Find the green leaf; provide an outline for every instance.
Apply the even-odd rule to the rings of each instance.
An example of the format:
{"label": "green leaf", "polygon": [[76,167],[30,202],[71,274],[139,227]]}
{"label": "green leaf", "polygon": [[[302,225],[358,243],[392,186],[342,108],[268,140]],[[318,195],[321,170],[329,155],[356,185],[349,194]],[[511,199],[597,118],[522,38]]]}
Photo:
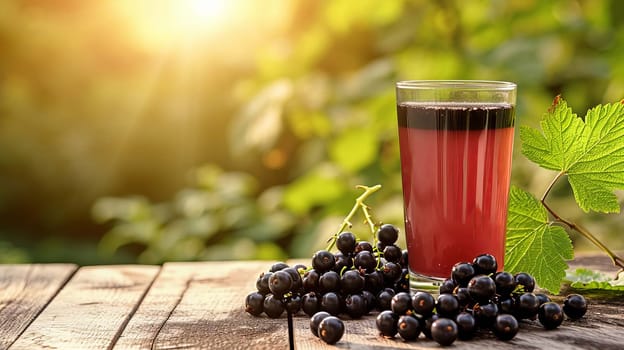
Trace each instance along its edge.
{"label": "green leaf", "polygon": [[620,208],[616,197],[612,192],[617,189],[624,189],[624,104],[620,103],[599,105],[588,111],[584,121],[572,112],[564,100],[557,98],[550,110],[541,121],[541,131],[523,125],[520,130],[523,154],[532,161],[545,168],[559,171],[568,175],[568,179],[577,202],[584,211],[619,212]]}
{"label": "green leaf", "polygon": [[526,272],[534,276],[539,286],[555,293],[559,291],[561,282],[565,275],[565,271],[568,267],[566,261],[573,258],[573,247],[567,234],[562,227],[552,225],[548,220],[547,212],[541,203],[529,193],[513,185],[510,191],[506,242],[505,269],[511,273]]}
{"label": "green leaf", "polygon": [[346,190],[343,182],[338,172],[331,166],[327,164],[321,164],[320,166],[306,174],[298,178],[287,187],[284,193],[283,202],[286,207],[295,213],[300,214],[308,212],[312,207],[324,205],[339,198]]}
{"label": "green leaf", "polygon": [[566,276],[566,279],[571,282],[571,287],[577,289],[594,289],[609,290],[624,291],[624,273],[620,273],[620,277],[615,280],[611,279],[605,274],[587,269],[579,268]]}

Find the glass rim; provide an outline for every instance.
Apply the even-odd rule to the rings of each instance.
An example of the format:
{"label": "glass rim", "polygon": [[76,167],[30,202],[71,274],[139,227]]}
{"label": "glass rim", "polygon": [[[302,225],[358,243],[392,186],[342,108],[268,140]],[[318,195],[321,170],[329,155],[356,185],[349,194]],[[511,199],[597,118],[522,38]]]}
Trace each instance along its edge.
{"label": "glass rim", "polygon": [[396,83],[396,88],[407,89],[420,89],[425,90],[445,88],[448,89],[469,90],[512,91],[517,88],[517,84],[505,81],[481,80],[406,80],[404,81],[400,81]]}

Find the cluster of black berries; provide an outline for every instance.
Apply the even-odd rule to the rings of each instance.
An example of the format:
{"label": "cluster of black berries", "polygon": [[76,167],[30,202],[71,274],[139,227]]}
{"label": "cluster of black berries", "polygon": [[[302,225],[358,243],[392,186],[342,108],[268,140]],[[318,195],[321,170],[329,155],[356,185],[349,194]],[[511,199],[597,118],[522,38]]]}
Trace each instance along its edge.
{"label": "cluster of black berries", "polygon": [[[257,291],[250,293],[246,299],[246,311],[251,314],[257,316],[263,313],[272,318],[279,318],[287,308],[293,315],[301,310],[310,317],[321,311],[333,316],[346,315],[353,319],[359,318],[374,310],[388,310],[393,296],[401,292],[409,292],[409,280],[407,252],[395,245],[400,231],[393,225],[384,223],[378,230],[376,236],[378,242],[374,245],[367,241],[359,241],[352,232],[343,232],[338,235],[335,243],[339,252],[333,253],[326,250],[317,251],[312,257],[310,269],[303,265],[291,267],[283,263],[274,264],[269,271],[261,274],[256,283]],[[313,334],[319,334],[313,329]]]}
{"label": "cluster of black berries", "polygon": [[392,296],[398,291],[409,291],[409,286],[407,264],[407,252],[402,251],[395,243],[398,237],[398,229],[392,225],[387,224],[381,226],[377,233],[378,243],[375,248],[367,241],[357,242],[356,237],[351,232],[343,232],[337,237],[336,244],[339,252],[334,254],[324,250],[316,252],[312,259],[312,269],[304,273],[303,280],[303,286],[305,293],[302,297],[303,304],[302,309],[309,317],[320,311],[324,311],[334,316],[345,314],[354,319],[360,318],[376,308],[381,310],[389,308]]}
{"label": "cluster of black berries", "polygon": [[281,261],[272,265],[269,271],[261,274],[256,281],[256,287],[257,291],[248,294],[245,301],[245,311],[255,316],[259,316],[264,312],[269,318],[278,318],[287,310],[292,314],[296,314],[301,308],[301,301],[302,279],[300,273],[301,270],[305,270],[306,266],[298,265],[291,267]]}
{"label": "cluster of black berries", "polygon": [[518,333],[518,319],[538,319],[546,329],[555,329],[563,322],[563,313],[574,319],[582,317],[586,313],[587,305],[585,299],[579,295],[569,295],[565,301],[563,309],[544,294],[534,294],[535,282],[534,278],[526,273],[511,274],[507,272],[497,272],[497,261],[492,255],[484,254],[475,258],[472,263],[462,262],[455,264],[450,277],[441,284],[437,299],[427,292],[418,292],[412,296],[406,293],[400,293],[394,296],[391,302],[391,310],[381,312],[376,319],[377,328],[384,337],[394,337],[397,333],[407,341],[417,339],[420,333],[444,346],[452,344],[457,338],[464,340],[472,338],[477,330],[490,331],[500,340],[510,340]]}

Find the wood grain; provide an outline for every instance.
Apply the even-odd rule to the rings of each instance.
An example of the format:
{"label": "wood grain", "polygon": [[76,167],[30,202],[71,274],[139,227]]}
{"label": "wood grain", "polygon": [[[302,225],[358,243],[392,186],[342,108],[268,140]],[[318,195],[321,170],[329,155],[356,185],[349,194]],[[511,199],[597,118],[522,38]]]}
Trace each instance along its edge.
{"label": "wood grain", "polygon": [[268,269],[267,262],[208,262],[191,264],[176,263],[166,264],[164,270],[188,271],[179,273],[180,276],[191,276],[187,280],[185,292],[154,340],[153,349],[171,349],[175,348],[194,349],[283,349],[288,347],[286,317],[277,320],[250,318],[244,313],[244,298],[251,291],[255,290],[255,280],[260,273]]}
{"label": "wood grain", "polygon": [[108,349],[114,343],[130,318],[159,270],[158,266],[92,266],[79,269],[73,277],[20,337],[9,349],[15,350],[22,349],[28,350],[39,349]]}
{"label": "wood grain", "polygon": [[[222,309],[228,311],[243,304],[232,305],[233,299],[217,297],[219,281],[226,282],[231,279],[230,275],[239,273],[242,266],[246,276],[262,268],[259,263],[207,263],[166,263],[149,291],[116,344],[114,349],[140,349],[163,348],[171,345],[167,339],[169,334],[173,332],[180,332],[185,333],[191,331],[196,323],[201,323],[201,316],[209,310],[215,315],[220,314]],[[198,285],[203,285],[211,289],[200,292],[209,300],[196,301]],[[179,346],[188,341],[180,339],[181,335],[176,337]],[[188,312],[189,303],[192,309]]]}
{"label": "wood grain", "polygon": [[0,265],[0,349],[7,349],[18,337],[56,294],[76,269],[77,265],[67,264],[38,265]]}
{"label": "wood grain", "polygon": [[[259,274],[269,269],[272,262],[252,261],[240,262],[167,263],[160,270],[155,266],[105,266],[81,268],[62,289],[39,316],[31,312],[29,317],[37,317],[23,333],[10,349],[111,349],[287,349],[288,345],[286,317],[271,319],[265,316],[255,317],[244,312],[244,297],[255,288],[255,281]],[[607,350],[624,348],[624,295],[620,293],[605,293],[598,295],[586,294],[590,304],[588,313],[583,319],[576,321],[565,320],[560,329],[545,331],[537,321],[522,321],[520,333],[510,342],[497,341],[490,333],[480,333],[473,341],[456,341],[452,347],[461,350],[481,350],[485,348],[522,349],[594,349]],[[418,341],[407,343],[398,338],[386,339],[379,336],[375,326],[376,312],[356,321],[344,317],[346,333],[335,346],[326,345],[309,331],[309,317],[300,312],[294,319],[296,347],[300,349],[416,349],[439,348],[438,344],[421,336]],[[32,280],[36,265],[20,265],[5,269],[1,281]],[[571,266],[587,266],[606,272],[615,271],[606,258],[593,256],[580,256]],[[19,288],[30,291],[21,297],[28,303],[45,305],[45,301],[36,301],[38,296],[16,282],[9,282],[15,296]],[[40,288],[54,290],[53,283],[41,282]],[[62,279],[50,277],[50,281],[57,281],[56,289]],[[308,261],[289,261],[290,265]],[[563,296],[554,296],[560,303]],[[7,305],[0,312],[6,312]]]}
{"label": "wood grain", "polygon": [[[210,263],[180,263],[166,264],[161,274],[114,349],[265,349],[288,348],[285,316],[279,319],[270,319],[265,316],[253,317],[243,311],[244,296],[254,289],[256,277],[271,266],[270,262],[214,262]],[[539,348],[583,349],[591,348],[619,349],[624,341],[623,325],[624,319],[619,310],[624,304],[612,301],[602,303],[597,301],[591,308],[593,314],[580,321],[565,321],[564,325],[555,331],[546,331],[535,321],[522,321],[520,334],[513,341],[504,343],[495,339],[491,334],[483,333],[475,341],[459,341],[454,344],[458,349],[479,350],[486,348],[534,349]],[[298,349],[332,349],[336,348],[357,349],[410,349],[439,348],[438,344],[421,336],[417,342],[405,343],[400,338],[388,339],[378,336],[375,325],[375,313],[358,320],[345,320],[346,332],[341,341],[335,346],[326,345],[310,333],[308,317],[301,313],[294,320],[296,345]],[[302,261],[290,261],[291,265]],[[611,325],[604,321],[611,320]]]}

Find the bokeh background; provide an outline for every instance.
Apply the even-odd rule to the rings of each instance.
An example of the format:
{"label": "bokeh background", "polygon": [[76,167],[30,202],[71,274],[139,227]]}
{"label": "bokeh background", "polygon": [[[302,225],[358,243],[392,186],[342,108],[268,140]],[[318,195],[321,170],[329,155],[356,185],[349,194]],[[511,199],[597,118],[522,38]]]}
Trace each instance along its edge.
{"label": "bokeh background", "polygon": [[[517,124],[536,125],[556,94],[561,94],[580,116],[592,105],[624,99],[624,2],[615,0],[511,0],[507,1],[423,0],[291,0],[4,0],[0,2],[0,262],[153,263],[174,260],[227,259],[279,259],[308,256],[332,235],[360,192],[354,186],[382,184],[384,188],[368,200],[376,220],[402,225],[402,204],[393,82],[406,79],[482,79],[515,81],[519,86]],[[613,249],[624,249],[620,233],[624,228],[624,215],[583,214],[575,205],[565,182],[552,192],[551,205],[564,215],[585,225]],[[540,196],[555,173],[538,169],[521,156],[517,137],[512,182]],[[353,230],[363,239],[370,236],[359,218]],[[594,249],[572,233],[577,251]]]}

